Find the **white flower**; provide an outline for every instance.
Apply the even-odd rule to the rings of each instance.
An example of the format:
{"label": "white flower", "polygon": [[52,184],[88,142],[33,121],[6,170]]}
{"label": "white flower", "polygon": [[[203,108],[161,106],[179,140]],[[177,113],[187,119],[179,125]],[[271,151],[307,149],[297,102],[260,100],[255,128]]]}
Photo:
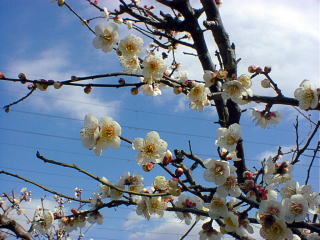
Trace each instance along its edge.
{"label": "white flower", "polygon": [[106,20],[109,20],[109,14],[110,14],[107,8],[105,7],[103,7],[103,13]]}
{"label": "white flower", "polygon": [[165,63],[162,58],[151,54],[150,54],[146,56],[146,57],[143,61],[143,76],[146,78],[151,78],[154,80],[160,80],[162,77],[167,68],[166,64]]}
{"label": "white flower", "polygon": [[299,88],[296,89],[294,93],[295,98],[299,101],[299,107],[304,110],[316,108],[319,102],[319,98],[318,96],[316,87],[310,81],[306,80],[305,80],[300,84]]}
{"label": "white flower", "polygon": [[269,215],[275,216],[281,218],[283,217],[283,215],[282,204],[279,202],[275,200],[263,200],[265,201],[261,201],[259,208],[258,215],[259,220],[262,217],[260,216]]}
{"label": "white flower", "polygon": [[250,76],[246,75],[247,74],[243,74],[239,76],[237,80],[241,83],[244,88],[248,89],[250,88],[252,84]]}
{"label": "white flower", "polygon": [[313,193],[312,196],[312,200],[309,204],[309,212],[313,214],[317,214],[320,215],[320,197],[319,193]]}
{"label": "white flower", "polygon": [[111,23],[108,25],[100,24],[95,27],[95,32],[96,36],[94,40],[93,39],[93,44],[95,48],[100,49],[105,52],[109,52],[112,51],[113,47],[116,43],[117,42],[119,37],[118,32],[118,28],[116,24],[112,23]]}
{"label": "white flower", "polygon": [[[110,193],[110,197],[112,200],[116,200],[120,199],[123,195],[123,192],[121,191],[116,190],[115,188],[111,188]],[[122,189],[124,189],[124,186],[120,184],[115,184],[117,185],[113,185],[116,187]]]}
{"label": "white flower", "polygon": [[101,155],[102,150],[106,148],[110,147],[114,149],[119,148],[121,143],[121,140],[119,136],[121,135],[121,128],[119,124],[111,118],[109,117],[105,117],[101,119],[100,118],[99,124],[100,128],[100,132],[99,137],[97,140],[96,147],[95,145],[94,150],[97,155]]}
{"label": "white flower", "polygon": [[220,128],[217,130],[217,134],[218,138],[215,142],[216,145],[222,148],[225,148],[227,151],[232,152],[236,150],[236,148],[237,144],[240,139],[241,132],[240,127],[240,125],[236,123],[235,123],[226,128]]}
{"label": "white flower", "polygon": [[88,218],[87,219],[89,223],[94,224],[96,223],[100,225],[103,224],[103,220],[104,218],[102,214],[100,212],[96,211],[94,212],[90,212],[92,213],[88,214]]}
{"label": "white flower", "polygon": [[[175,206],[180,208],[189,209],[197,209],[202,210],[203,208],[203,200],[196,196],[182,195],[180,195],[177,202],[175,202]],[[184,220],[187,225],[188,225],[191,223],[192,219],[192,214],[191,214],[187,212],[180,212],[176,211],[176,214],[179,219]],[[198,216],[196,217],[199,219],[202,217]]]}
{"label": "white flower", "polygon": [[139,58],[136,56],[127,56],[125,57],[121,56],[119,57],[121,65],[123,66],[124,70],[125,73],[134,74],[140,74],[141,71]]}
{"label": "white flower", "polygon": [[128,186],[128,188],[130,191],[139,192],[142,190],[143,190],[143,180],[144,180],[143,176],[137,175],[131,175],[129,171],[121,176],[119,181],[119,185],[123,185]]}
{"label": "white flower", "polygon": [[227,161],[219,160],[209,159],[204,162],[205,167],[207,168],[204,172],[204,179],[207,181],[216,183],[218,185],[224,184],[226,181],[227,177],[231,176],[230,175],[230,169],[229,164]]}
{"label": "white flower", "polygon": [[95,147],[97,139],[98,139],[100,132],[98,119],[93,115],[92,114],[88,114],[85,116],[84,123],[84,128],[81,129],[80,134],[83,145],[87,148],[92,149]]}
{"label": "white flower", "polygon": [[136,138],[133,143],[132,145],[133,149],[139,151],[139,153],[136,158],[137,161],[139,165],[143,165],[150,162],[154,162],[158,163],[162,162],[164,156],[165,156],[167,149],[167,142],[161,139],[160,138],[158,133],[154,131],[152,131],[147,134],[145,139],[141,138]]}
{"label": "white flower", "polygon": [[269,79],[263,79],[260,83],[263,88],[270,88],[271,87],[271,83]]}
{"label": "white flower", "polygon": [[252,108],[252,113],[253,121],[254,121],[256,125],[258,125],[263,128],[267,128],[269,125],[274,124],[278,124],[282,116],[276,111],[272,112],[262,111],[260,111],[254,108]]}
{"label": "white flower", "polygon": [[152,198],[146,197],[142,197],[138,203],[137,204],[136,214],[145,216],[149,221],[151,215],[155,214],[159,216],[160,217],[162,217],[164,213],[164,211],[167,207],[167,203],[160,197],[150,197]]}
{"label": "white flower", "polygon": [[286,223],[281,219],[276,217],[270,216],[268,216],[263,219],[262,226],[260,230],[260,234],[264,239],[269,240],[276,240],[291,239],[293,238],[291,230],[287,228]]}
{"label": "white flower", "polygon": [[239,221],[238,216],[237,216],[233,213],[232,212],[228,212],[223,219],[224,219],[225,227],[224,225],[224,230],[227,232],[236,232],[239,227]]}
{"label": "white flower", "polygon": [[125,24],[126,23],[129,30],[132,29],[133,25],[133,21],[129,20],[126,20]]}
{"label": "white flower", "polygon": [[92,197],[90,199],[90,203],[93,209],[94,209],[101,206],[103,203],[101,197],[102,196],[98,193],[94,193]]}
{"label": "white flower", "polygon": [[33,222],[34,220],[34,225],[35,229],[44,234],[48,233],[48,231],[51,227],[53,225],[54,217],[53,213],[47,209],[37,208],[35,212]]}
{"label": "white flower", "polygon": [[[110,197],[110,191],[111,191],[110,187],[104,184],[100,184],[99,187],[100,192],[101,194],[101,198],[105,198]],[[108,178],[107,180],[104,176],[102,179],[103,182],[109,183]]]}
{"label": "white flower", "polygon": [[213,72],[209,70],[205,70],[204,73],[203,78],[205,82],[205,87],[210,87],[216,83],[217,73],[218,72]]}
{"label": "white flower", "polygon": [[212,219],[216,219],[222,217],[222,218],[226,216],[228,214],[228,210],[225,198],[224,197],[220,197],[216,195],[215,197],[214,195],[209,205],[209,215]]}
{"label": "white flower", "polygon": [[190,100],[191,101],[190,106],[191,109],[195,109],[201,111],[203,111],[205,106],[208,106],[210,103],[207,96],[208,94],[208,88],[205,87],[205,84],[201,83],[194,82],[193,85],[193,86],[187,96]]}
{"label": "white flower", "polygon": [[159,89],[158,84],[154,83],[149,84],[149,83],[145,84],[141,86],[142,89],[144,94],[150,96],[157,96],[162,94],[161,90]]}
{"label": "white flower", "polygon": [[202,229],[199,233],[199,240],[221,240],[222,238],[222,234],[211,227],[208,229]]}
{"label": "white flower", "polygon": [[228,176],[225,183],[217,187],[216,192],[217,196],[225,197],[229,195],[230,195],[234,197],[239,197],[241,194],[241,189],[240,189],[238,184],[237,177],[235,176]]}
{"label": "white flower", "polygon": [[124,57],[138,56],[141,54],[142,48],[144,43],[142,38],[139,37],[132,34],[130,34],[124,39],[120,41],[119,46],[119,50]]}
{"label": "white flower", "polygon": [[224,100],[230,99],[236,103],[241,104],[243,104],[248,103],[242,99],[244,95],[245,96],[252,96],[252,92],[251,89],[246,89],[242,84],[242,83],[236,80],[232,80],[232,81],[225,82],[222,86],[223,91],[221,95]]}
{"label": "white flower", "polygon": [[168,190],[169,186],[169,183],[164,176],[156,176],[154,180],[153,185],[155,189],[156,190],[160,191],[164,191]]}
{"label": "white flower", "polygon": [[296,194],[298,195],[294,195],[289,198],[291,199],[287,198],[282,201],[282,206],[284,210],[284,214],[285,214],[284,218],[286,222],[291,223],[295,221],[297,222],[304,221],[305,218],[308,211],[308,204],[305,198],[300,194]]}

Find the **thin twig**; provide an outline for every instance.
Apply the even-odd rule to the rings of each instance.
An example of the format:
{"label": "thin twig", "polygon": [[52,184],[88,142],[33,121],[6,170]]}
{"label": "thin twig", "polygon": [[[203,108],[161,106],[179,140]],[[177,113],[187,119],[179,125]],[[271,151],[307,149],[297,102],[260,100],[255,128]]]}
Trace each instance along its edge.
{"label": "thin twig", "polygon": [[88,203],[91,201],[87,200],[80,200],[76,198],[63,194],[48,188],[34,181],[28,179],[16,174],[5,171],[1,170],[3,171],[0,171],[0,174],[4,174],[15,177],[16,178],[20,179],[24,181],[34,185],[46,191],[64,198],[79,202]]}
{"label": "thin twig", "polygon": [[309,180],[311,169],[317,153],[320,147],[320,141],[319,141],[315,150],[314,149],[314,153],[311,161],[308,168],[307,173],[307,177],[305,183],[305,185],[307,185]]}
{"label": "thin twig", "polygon": [[9,104],[3,107],[3,109],[10,109],[10,107],[23,101],[31,95],[32,95],[32,94],[35,90],[37,88],[32,88],[30,92],[28,94],[16,101],[11,103],[12,104]]}
{"label": "thin twig", "polygon": [[181,240],[185,239],[186,236],[187,238],[187,236],[192,230],[195,226],[197,224],[198,220],[196,220],[193,224],[188,230],[180,239]]}

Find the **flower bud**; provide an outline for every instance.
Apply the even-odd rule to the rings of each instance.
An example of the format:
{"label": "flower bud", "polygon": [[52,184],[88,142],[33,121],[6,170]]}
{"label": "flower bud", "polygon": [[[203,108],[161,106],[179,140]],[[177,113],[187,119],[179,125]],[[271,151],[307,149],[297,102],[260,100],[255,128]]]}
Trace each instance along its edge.
{"label": "flower bud", "polygon": [[6,107],[5,110],[6,113],[9,113],[10,112],[10,108],[8,107]]}
{"label": "flower bud", "polygon": [[73,214],[78,214],[78,210],[74,208],[72,208],[71,211]]}
{"label": "flower bud", "polygon": [[126,83],[124,78],[121,78],[118,80],[119,84],[125,84]]}
{"label": "flower bud", "polygon": [[61,88],[63,84],[60,82],[54,82],[53,85],[55,89],[60,89]]}
{"label": "flower bud", "polygon": [[30,84],[27,86],[28,90],[31,90],[35,87],[34,84]]}
{"label": "flower bud", "polygon": [[113,20],[114,20],[114,22],[119,24],[123,23],[123,19],[118,15],[116,16],[115,16]]}
{"label": "flower bud", "polygon": [[48,87],[48,81],[44,79],[41,79],[40,82],[37,82],[36,85],[37,88],[42,91],[46,91]]}
{"label": "flower bud", "polygon": [[172,161],[172,154],[170,150],[167,150],[167,151],[163,159],[163,164],[166,165],[170,164]]}
{"label": "flower bud", "polygon": [[223,1],[224,0],[215,0],[216,5],[219,7],[222,5]]}
{"label": "flower bud", "polygon": [[27,79],[26,75],[24,73],[20,73],[18,76],[18,77],[23,85],[24,84],[25,84]]}
{"label": "flower bud", "polygon": [[154,164],[150,162],[146,164],[142,166],[142,167],[145,172],[149,172],[150,171],[154,168]]}
{"label": "flower bud", "polygon": [[175,174],[177,178],[178,177],[179,178],[184,172],[183,168],[178,168],[175,170]]}
{"label": "flower bud", "polygon": [[132,96],[133,95],[137,95],[139,92],[138,88],[134,87],[136,88],[132,88],[131,91]]}
{"label": "flower bud", "polygon": [[60,6],[60,7],[64,5],[65,1],[66,0],[57,0],[58,6]]}
{"label": "flower bud", "polygon": [[251,73],[255,73],[255,72],[257,68],[258,67],[254,65],[250,65],[248,68],[248,72]]}
{"label": "flower bud", "polygon": [[255,71],[257,73],[261,73],[262,72],[262,68],[261,67],[257,67]]}
{"label": "flower bud", "polygon": [[261,86],[264,88],[270,88],[271,86],[270,80],[269,79],[265,79],[261,81]]}
{"label": "flower bud", "polygon": [[87,85],[84,89],[84,93],[88,94],[91,93],[92,89],[92,87],[88,85],[88,87]]}
{"label": "flower bud", "polygon": [[0,72],[0,79],[6,78],[5,77],[4,73]]}
{"label": "flower bud", "polygon": [[71,76],[71,81],[73,82],[78,80],[79,79],[75,76]]}
{"label": "flower bud", "polygon": [[173,90],[174,94],[178,95],[182,93],[183,89],[182,87],[178,86],[176,87],[174,87]]}
{"label": "flower bud", "polygon": [[266,73],[270,73],[272,69],[271,70],[271,66],[265,66],[264,69],[265,74]]}

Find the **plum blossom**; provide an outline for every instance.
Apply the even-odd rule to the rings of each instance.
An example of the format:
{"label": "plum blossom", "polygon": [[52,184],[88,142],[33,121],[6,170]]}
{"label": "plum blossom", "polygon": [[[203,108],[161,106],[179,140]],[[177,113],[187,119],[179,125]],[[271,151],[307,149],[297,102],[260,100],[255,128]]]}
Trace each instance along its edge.
{"label": "plum blossom", "polygon": [[161,191],[165,191],[169,189],[169,183],[164,176],[156,176],[154,180],[153,185],[155,189],[156,190]]}
{"label": "plum blossom", "polygon": [[300,84],[299,88],[296,89],[294,93],[295,98],[299,101],[299,107],[304,110],[306,110],[310,108],[312,109],[316,108],[319,102],[319,99],[315,85],[311,82],[307,80],[305,80]]}
{"label": "plum blossom", "polygon": [[286,222],[291,223],[295,221],[297,222],[304,221],[305,218],[308,211],[308,204],[305,198],[301,194],[297,194],[292,196],[289,198],[291,199],[287,198],[282,201],[282,206],[284,210],[284,218]]}
{"label": "plum blossom", "polygon": [[209,70],[205,70],[204,73],[203,78],[205,82],[205,87],[210,87],[216,83],[217,77],[217,71],[214,72]]}
{"label": "plum blossom", "polygon": [[150,197],[152,198],[146,197],[141,197],[139,201],[137,203],[136,213],[139,215],[142,215],[149,220],[152,214],[153,215],[154,214],[160,216],[158,217],[162,217],[167,206],[167,203],[160,197]]}
{"label": "plum blossom", "polygon": [[124,69],[125,74],[126,73],[133,74],[139,74],[141,73],[140,62],[138,57],[136,56],[125,56],[127,57],[120,56],[120,62]]}
{"label": "plum blossom", "polygon": [[236,103],[241,104],[246,104],[247,102],[243,100],[243,96],[252,96],[252,92],[250,88],[245,88],[240,81],[235,80],[231,80],[224,83],[222,86],[223,91],[221,95],[224,100],[230,99]]}
{"label": "plum blossom", "polygon": [[254,108],[252,108],[252,114],[253,120],[255,123],[257,125],[263,128],[267,128],[268,127],[272,124],[278,124],[282,116],[276,111],[272,112],[264,111],[260,111]]}
{"label": "plum blossom", "polygon": [[239,220],[238,216],[231,212],[228,212],[224,217],[223,219],[225,224],[224,229],[227,232],[236,232],[238,230],[239,226]]}
{"label": "plum blossom", "polygon": [[148,83],[141,86],[141,87],[143,91],[144,94],[150,96],[157,96],[162,94],[162,93],[158,85],[159,84],[153,83]]}
{"label": "plum blossom", "polygon": [[118,49],[121,53],[122,56],[125,57],[139,56],[141,54],[142,48],[144,43],[142,38],[139,37],[132,34],[131,34],[127,36],[127,37],[120,41]]}
{"label": "plum blossom", "polygon": [[112,23],[111,23],[108,25],[100,24],[95,27],[95,32],[96,36],[94,40],[93,39],[93,44],[95,48],[100,49],[105,52],[109,52],[112,51],[113,47],[117,42],[119,37],[118,32],[118,28],[116,24]]}
{"label": "plum blossom", "polygon": [[143,180],[144,180],[143,176],[139,175],[134,175],[129,173],[131,172],[128,172],[124,174],[120,177],[119,184],[121,186],[128,186],[128,190],[136,192],[139,192],[143,190]]}
{"label": "plum blossom", "polygon": [[158,163],[162,162],[164,156],[165,156],[167,149],[167,142],[161,139],[159,135],[156,131],[152,131],[147,134],[145,139],[141,138],[137,138],[133,141],[132,146],[133,149],[138,151],[139,153],[136,158],[138,164],[141,165],[148,164],[146,163],[153,162]]}
{"label": "plum blossom", "polygon": [[269,215],[268,215],[263,218],[262,219],[261,224],[262,226],[260,230],[260,234],[264,239],[269,240],[275,240],[292,239],[293,235],[291,231],[287,226],[284,220],[280,219],[280,218]]}
{"label": "plum blossom", "polygon": [[153,55],[154,54],[148,54],[143,61],[143,76],[146,78],[151,78],[154,80],[160,80],[165,72],[167,68],[166,64],[165,63],[161,57]]}
{"label": "plum blossom", "polygon": [[245,89],[249,89],[250,88],[252,84],[251,79],[251,77],[245,74],[243,74],[239,76],[237,80],[240,82]]}
{"label": "plum blossom", "polygon": [[34,215],[33,222],[34,220],[34,225],[33,225],[35,229],[43,234],[49,233],[48,232],[52,225],[53,227],[54,216],[52,212],[47,209],[37,208]]}
{"label": "plum blossom", "polygon": [[204,179],[209,182],[213,182],[217,184],[218,185],[224,184],[229,176],[230,176],[230,169],[229,162],[221,160],[220,160],[209,159],[204,162],[205,167],[207,168],[204,172]]}
{"label": "plum blossom", "polygon": [[225,148],[227,151],[232,152],[236,150],[236,148],[237,144],[240,139],[241,132],[240,125],[236,123],[235,123],[226,128],[219,128],[217,131],[217,135],[218,139],[215,142],[216,145],[222,148]]}
{"label": "plum blossom", "polygon": [[225,198],[223,197],[221,197],[214,195],[210,203],[209,204],[209,215],[212,219],[216,219],[221,217],[225,217],[228,213],[228,209]]}
{"label": "plum blossom", "polygon": [[89,114],[85,116],[84,124],[84,128],[82,128],[80,132],[80,136],[82,140],[83,145],[87,148],[94,150],[97,155],[101,155],[103,149],[110,147],[114,149],[119,148],[121,141],[119,136],[121,135],[121,128],[119,124],[110,117],[101,118],[99,122],[93,114]]}
{"label": "plum blossom", "polygon": [[230,174],[232,175],[228,176],[225,183],[217,187],[217,188],[216,192],[217,196],[225,197],[229,195],[235,197],[239,197],[241,194],[242,193],[240,188],[238,184],[237,176],[234,175],[234,174]]}
{"label": "plum blossom", "polygon": [[[189,209],[197,209],[202,210],[203,208],[203,200],[196,196],[180,195],[178,199],[179,200],[175,202],[175,206],[180,208]],[[190,225],[192,218],[192,214],[187,212],[180,212],[176,211],[176,214],[179,219],[184,220],[187,225]],[[197,219],[199,219],[202,217],[198,216],[197,215]]]}
{"label": "plum blossom", "polygon": [[259,219],[263,216],[268,215],[277,216],[275,217],[283,218],[283,210],[281,202],[279,202],[275,200],[265,200],[260,202],[259,210],[257,214],[257,218]]}
{"label": "plum blossom", "polygon": [[205,106],[207,106],[211,103],[210,102],[207,96],[208,94],[208,88],[205,87],[205,84],[195,82],[192,84],[193,86],[187,96],[190,100],[190,108],[193,109],[201,111],[203,111]]}
{"label": "plum blossom", "polygon": [[222,238],[222,234],[216,230],[212,228],[212,226],[207,229],[202,229],[199,233],[199,240],[221,240]]}
{"label": "plum blossom", "polygon": [[292,166],[288,161],[285,161],[281,163],[274,163],[272,157],[270,157],[265,161],[264,166],[264,181],[269,185],[277,185],[285,182],[291,180],[291,176]]}
{"label": "plum blossom", "polygon": [[121,140],[119,136],[121,135],[121,128],[119,124],[110,117],[102,117],[99,122],[100,130],[100,134],[96,144],[94,150],[97,155],[101,155],[102,150],[106,148],[110,147],[114,149],[119,148],[121,143]]}

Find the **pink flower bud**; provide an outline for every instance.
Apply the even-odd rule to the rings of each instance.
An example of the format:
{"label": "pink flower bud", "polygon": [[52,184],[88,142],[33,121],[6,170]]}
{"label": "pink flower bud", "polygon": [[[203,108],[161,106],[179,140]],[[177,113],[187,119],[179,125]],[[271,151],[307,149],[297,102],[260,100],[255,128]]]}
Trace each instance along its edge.
{"label": "pink flower bud", "polygon": [[175,174],[178,179],[184,172],[185,171],[181,168],[177,168],[175,171]]}

